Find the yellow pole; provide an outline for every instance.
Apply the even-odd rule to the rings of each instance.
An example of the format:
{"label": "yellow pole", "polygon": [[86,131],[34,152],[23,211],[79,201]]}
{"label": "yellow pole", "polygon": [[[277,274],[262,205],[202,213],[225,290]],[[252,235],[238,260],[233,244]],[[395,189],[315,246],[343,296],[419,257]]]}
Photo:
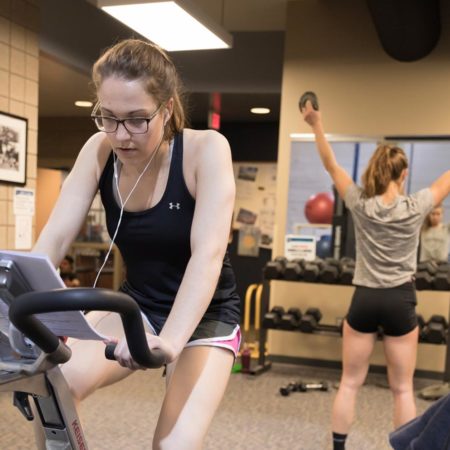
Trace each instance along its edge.
{"label": "yellow pole", "polygon": [[261,305],[261,299],[263,288],[263,284],[259,284],[257,288],[255,299],[255,330],[259,330],[260,326]]}
{"label": "yellow pole", "polygon": [[259,285],[255,284],[251,284],[247,289],[245,297],[244,306],[244,332],[249,331],[250,327],[250,319],[251,297],[253,293],[253,292],[257,287]]}

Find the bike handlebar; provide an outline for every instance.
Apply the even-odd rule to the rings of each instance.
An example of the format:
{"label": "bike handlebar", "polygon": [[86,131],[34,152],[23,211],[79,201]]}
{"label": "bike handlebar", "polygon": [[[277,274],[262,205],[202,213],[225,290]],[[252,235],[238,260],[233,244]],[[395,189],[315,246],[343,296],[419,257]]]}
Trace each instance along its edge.
{"label": "bike handlebar", "polygon": [[[10,306],[9,313],[10,320],[15,326],[19,330],[45,352],[50,354],[56,351],[61,344],[60,339],[43,324],[34,314],[68,311],[95,310],[116,312],[120,314],[131,356],[141,366],[149,368],[158,368],[165,364],[165,355],[160,349],[148,349],[145,331],[140,310],[135,301],[127,294],[106,289],[80,288],[70,288],[36,292],[29,292],[21,295],[14,299]],[[111,353],[105,349],[105,354],[111,358]]]}

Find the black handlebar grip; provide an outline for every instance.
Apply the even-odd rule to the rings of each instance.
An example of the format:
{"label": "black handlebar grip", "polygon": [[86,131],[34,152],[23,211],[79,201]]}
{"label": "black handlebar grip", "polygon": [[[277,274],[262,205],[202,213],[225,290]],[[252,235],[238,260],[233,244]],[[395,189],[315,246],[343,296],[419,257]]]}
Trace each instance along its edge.
{"label": "black handlebar grip", "polygon": [[310,101],[314,110],[318,111],[319,109],[318,99],[317,96],[314,92],[310,91],[305,91],[300,98],[299,103],[299,108],[302,113],[303,108],[305,108],[307,100],[308,101]]}

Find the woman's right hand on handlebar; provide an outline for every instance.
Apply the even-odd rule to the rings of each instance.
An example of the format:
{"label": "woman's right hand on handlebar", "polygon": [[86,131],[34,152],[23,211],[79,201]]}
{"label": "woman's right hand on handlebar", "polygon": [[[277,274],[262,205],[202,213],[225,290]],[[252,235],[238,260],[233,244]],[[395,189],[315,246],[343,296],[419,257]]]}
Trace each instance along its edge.
{"label": "woman's right hand on handlebar", "polygon": [[[147,368],[137,363],[132,357],[130,353],[126,338],[124,337],[116,342],[116,347],[114,351],[114,356],[116,360],[121,366],[134,370],[146,370]],[[146,333],[147,340],[147,344],[150,350],[154,349],[158,349],[164,353],[166,362],[169,363],[175,359],[174,353],[168,343],[159,337],[149,333]]]}

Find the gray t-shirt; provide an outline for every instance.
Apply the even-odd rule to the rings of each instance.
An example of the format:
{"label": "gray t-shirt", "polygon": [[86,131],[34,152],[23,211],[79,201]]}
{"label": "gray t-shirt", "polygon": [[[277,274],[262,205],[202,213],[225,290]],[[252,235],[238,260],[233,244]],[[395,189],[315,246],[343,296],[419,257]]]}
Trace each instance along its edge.
{"label": "gray t-shirt", "polygon": [[380,196],[366,198],[361,188],[354,184],[348,188],[344,199],[347,206],[352,213],[355,228],[356,248],[356,263],[353,281],[355,285],[379,288],[395,287],[411,280],[416,270],[417,250],[421,228],[425,217],[433,207],[433,197],[429,187],[409,196],[399,196],[389,205],[384,204]]}
{"label": "gray t-shirt", "polygon": [[421,235],[421,240],[420,261],[431,259],[442,261],[448,261],[450,238],[450,224],[445,225],[440,223],[438,226],[430,227],[425,230],[422,230]]}

